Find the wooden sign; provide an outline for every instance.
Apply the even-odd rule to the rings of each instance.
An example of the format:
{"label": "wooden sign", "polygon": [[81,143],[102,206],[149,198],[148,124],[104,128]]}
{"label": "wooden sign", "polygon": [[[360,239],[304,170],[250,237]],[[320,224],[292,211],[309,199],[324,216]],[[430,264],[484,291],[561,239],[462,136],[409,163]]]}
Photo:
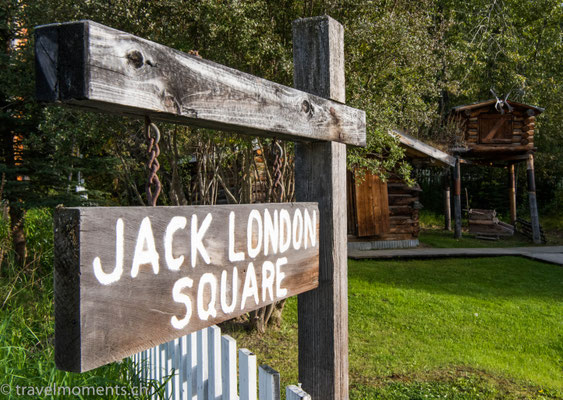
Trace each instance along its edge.
{"label": "wooden sign", "polygon": [[58,369],[79,372],[86,371],[283,299],[318,287],[319,233],[319,212],[316,203],[284,203],[229,206],[58,208],[55,215],[55,356]]}
{"label": "wooden sign", "polygon": [[81,21],[61,24],[51,24],[36,28],[36,55],[37,97],[40,101],[59,102],[89,109],[143,117],[149,115],[151,119],[198,126],[211,129],[228,130],[246,134],[301,141],[332,141],[361,146],[366,146],[366,125],[365,112],[328,99],[244,73],[90,21]]}

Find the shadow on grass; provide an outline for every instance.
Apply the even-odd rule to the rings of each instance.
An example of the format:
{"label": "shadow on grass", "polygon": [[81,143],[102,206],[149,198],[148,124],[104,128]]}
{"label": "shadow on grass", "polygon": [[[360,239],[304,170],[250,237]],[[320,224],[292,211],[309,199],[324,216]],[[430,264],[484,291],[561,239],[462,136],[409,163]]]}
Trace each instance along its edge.
{"label": "shadow on grass", "polygon": [[376,260],[349,261],[349,271],[354,280],[362,280],[374,285],[384,285],[401,288],[423,290],[430,293],[442,293],[478,297],[483,299],[516,297],[546,299],[557,301],[563,301],[563,267],[543,263],[519,257],[491,257],[487,258],[484,250],[484,258],[462,258],[419,260]]}

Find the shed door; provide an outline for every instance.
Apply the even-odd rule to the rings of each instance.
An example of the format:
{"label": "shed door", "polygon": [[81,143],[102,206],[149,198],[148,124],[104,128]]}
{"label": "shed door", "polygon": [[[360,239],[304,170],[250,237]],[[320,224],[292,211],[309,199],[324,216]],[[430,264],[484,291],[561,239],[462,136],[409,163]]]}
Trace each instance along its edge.
{"label": "shed door", "polygon": [[512,143],[512,114],[483,114],[479,116],[479,131],[480,143],[486,144],[505,143]]}
{"label": "shed door", "polygon": [[357,233],[358,237],[362,237],[380,235],[388,232],[390,228],[389,217],[389,210],[387,184],[376,176],[367,173],[364,178],[359,184],[357,183],[355,189],[355,196],[357,220]]}

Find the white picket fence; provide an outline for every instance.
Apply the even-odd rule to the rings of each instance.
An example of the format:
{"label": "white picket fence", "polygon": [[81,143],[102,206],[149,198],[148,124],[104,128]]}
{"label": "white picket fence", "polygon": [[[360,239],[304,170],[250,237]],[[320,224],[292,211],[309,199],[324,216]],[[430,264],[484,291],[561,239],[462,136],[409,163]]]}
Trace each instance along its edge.
{"label": "white picket fence", "polygon": [[[166,382],[161,398],[173,400],[280,400],[280,374],[267,365],[261,365],[258,369],[258,386],[257,382],[257,364],[256,355],[246,349],[238,349],[239,380],[237,386],[237,350],[236,341],[228,335],[221,335],[220,327],[212,326],[204,329],[136,354],[131,357],[135,367],[135,373],[141,381],[152,380],[159,382]],[[286,400],[312,399],[299,387],[291,385],[286,387]],[[259,394],[257,398],[257,385]]]}

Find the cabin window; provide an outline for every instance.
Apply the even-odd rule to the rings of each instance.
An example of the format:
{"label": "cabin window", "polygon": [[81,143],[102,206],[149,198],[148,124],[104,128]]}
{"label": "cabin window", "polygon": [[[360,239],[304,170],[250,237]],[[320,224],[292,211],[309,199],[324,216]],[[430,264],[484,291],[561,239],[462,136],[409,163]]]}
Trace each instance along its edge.
{"label": "cabin window", "polygon": [[512,114],[483,114],[479,116],[479,133],[480,143],[486,144],[505,143],[512,143],[512,124],[513,118]]}

